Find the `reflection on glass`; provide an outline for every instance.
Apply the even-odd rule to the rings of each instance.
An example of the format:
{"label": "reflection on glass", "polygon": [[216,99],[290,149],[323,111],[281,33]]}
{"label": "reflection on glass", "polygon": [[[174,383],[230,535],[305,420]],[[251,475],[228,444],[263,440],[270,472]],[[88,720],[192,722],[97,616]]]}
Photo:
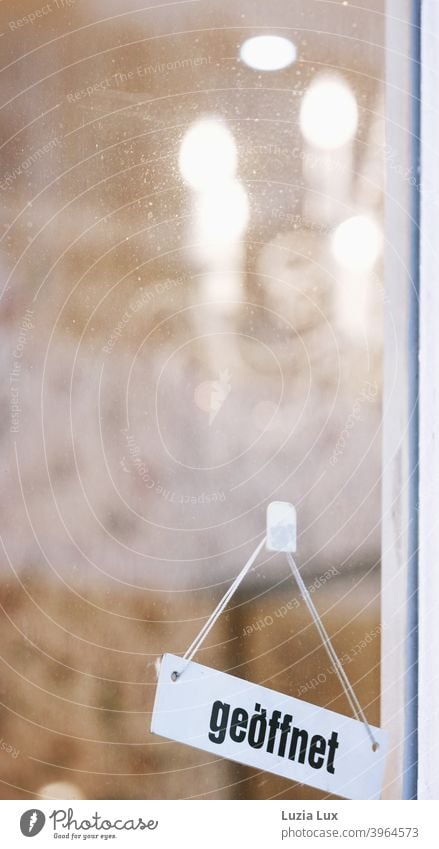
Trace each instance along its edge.
{"label": "reflection on glass", "polygon": [[269,71],[274,71],[283,69],[294,63],[296,56],[296,49],[294,44],[288,39],[284,37],[271,35],[260,35],[246,40],[241,47],[240,54],[242,61],[250,67],[256,70]]}
{"label": "reflection on glass", "polygon": [[356,100],[348,84],[341,75],[331,74],[319,74],[311,83],[304,95],[301,107],[300,118],[301,129],[306,140],[317,148],[331,150],[341,147],[350,141],[355,135],[358,123],[358,110]]}

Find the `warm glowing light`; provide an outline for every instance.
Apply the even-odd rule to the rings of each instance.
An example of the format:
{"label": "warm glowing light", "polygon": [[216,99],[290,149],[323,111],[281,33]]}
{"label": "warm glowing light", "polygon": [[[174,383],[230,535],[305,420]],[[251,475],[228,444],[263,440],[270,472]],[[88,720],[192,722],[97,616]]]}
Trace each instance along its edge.
{"label": "warm glowing light", "polygon": [[367,271],[373,267],[382,249],[382,232],[373,219],[365,215],[358,215],[347,219],[338,226],[332,237],[332,248],[334,256],[341,266],[350,271]]}
{"label": "warm glowing light", "polygon": [[179,157],[179,168],[184,179],[193,189],[202,190],[221,183],[233,177],[237,168],[237,152],[234,138],[226,126],[221,120],[212,118],[205,118],[198,121],[191,126],[184,137],[181,145]]}
{"label": "warm glowing light", "polygon": [[339,148],[351,140],[355,135],[358,124],[358,109],[355,97],[347,82],[340,75],[332,74],[322,74],[315,78],[307,90],[303,98],[300,114],[300,124],[303,135],[308,142],[317,148],[329,150]]}
{"label": "warm glowing light", "polygon": [[243,62],[254,70],[271,71],[280,70],[289,66],[296,60],[296,47],[290,40],[283,37],[270,35],[263,35],[250,38],[243,43],[240,50],[240,56]]}
{"label": "warm glowing light", "polygon": [[70,782],[64,781],[56,781],[51,783],[46,784],[39,789],[39,795],[45,798],[55,800],[59,799],[68,800],[76,800],[83,799],[83,795],[82,792],[78,786]]}
{"label": "warm glowing light", "polygon": [[199,195],[195,203],[196,219],[196,237],[209,252],[213,249],[221,251],[240,238],[248,223],[249,207],[247,193],[241,184],[236,180],[230,180],[210,191],[204,192]]}

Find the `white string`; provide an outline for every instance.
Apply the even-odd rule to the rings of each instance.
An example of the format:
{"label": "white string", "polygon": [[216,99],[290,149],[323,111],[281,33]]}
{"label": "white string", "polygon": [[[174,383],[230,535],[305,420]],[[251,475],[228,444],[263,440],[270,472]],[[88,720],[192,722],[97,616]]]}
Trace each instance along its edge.
{"label": "white string", "polygon": [[353,712],[356,718],[364,723],[368,734],[371,740],[374,750],[378,749],[378,744],[374,736],[363,710],[341,663],[333,647],[328,634],[315,607],[308,589],[305,584],[302,578],[299,570],[291,554],[287,552],[287,559],[302,596],[306,604],[321,638],[323,644],[332,663]]}
{"label": "white string", "polygon": [[[329,636],[310,595],[292,555],[288,551],[287,558],[290,568],[322,641],[324,647],[332,663],[355,717],[364,723],[375,752],[379,746],[374,736],[360,703],[330,640]],[[180,678],[203,643],[242,581],[253,565],[266,540],[265,535],[251,556],[208,619],[183,656],[184,664],[181,670],[172,674],[173,681]]]}
{"label": "white string", "polygon": [[265,535],[241,571],[223,597],[187,650],[183,657],[186,662],[183,667],[178,673],[174,673],[174,680],[181,677],[187,667],[195,654],[199,649],[210,631],[234,594],[242,581],[252,566],[266,541]]}

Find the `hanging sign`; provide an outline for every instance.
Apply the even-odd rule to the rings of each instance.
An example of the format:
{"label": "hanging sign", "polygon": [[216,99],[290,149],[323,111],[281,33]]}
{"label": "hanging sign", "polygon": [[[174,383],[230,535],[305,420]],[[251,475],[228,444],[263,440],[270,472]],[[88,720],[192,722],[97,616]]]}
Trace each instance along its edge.
{"label": "hanging sign", "polygon": [[258,768],[345,798],[362,800],[379,798],[383,781],[386,747],[386,735],[381,729],[371,726],[377,745],[373,748],[364,723],[272,690],[166,653],[162,659],[150,731],[156,734],[249,766]]}

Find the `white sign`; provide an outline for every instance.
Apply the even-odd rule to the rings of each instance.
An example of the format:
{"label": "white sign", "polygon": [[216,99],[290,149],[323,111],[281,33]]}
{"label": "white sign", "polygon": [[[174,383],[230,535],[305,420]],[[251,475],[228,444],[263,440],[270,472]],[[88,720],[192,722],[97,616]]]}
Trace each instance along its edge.
{"label": "white sign", "polygon": [[[352,799],[378,799],[382,786],[387,744],[386,735],[380,728],[371,727],[379,748],[374,752],[364,724],[348,717],[193,662],[184,668],[186,661],[171,654],[165,654],[162,659],[151,725],[152,733],[195,747],[249,766],[258,768],[339,796]],[[180,678],[172,676],[185,668]]]}

